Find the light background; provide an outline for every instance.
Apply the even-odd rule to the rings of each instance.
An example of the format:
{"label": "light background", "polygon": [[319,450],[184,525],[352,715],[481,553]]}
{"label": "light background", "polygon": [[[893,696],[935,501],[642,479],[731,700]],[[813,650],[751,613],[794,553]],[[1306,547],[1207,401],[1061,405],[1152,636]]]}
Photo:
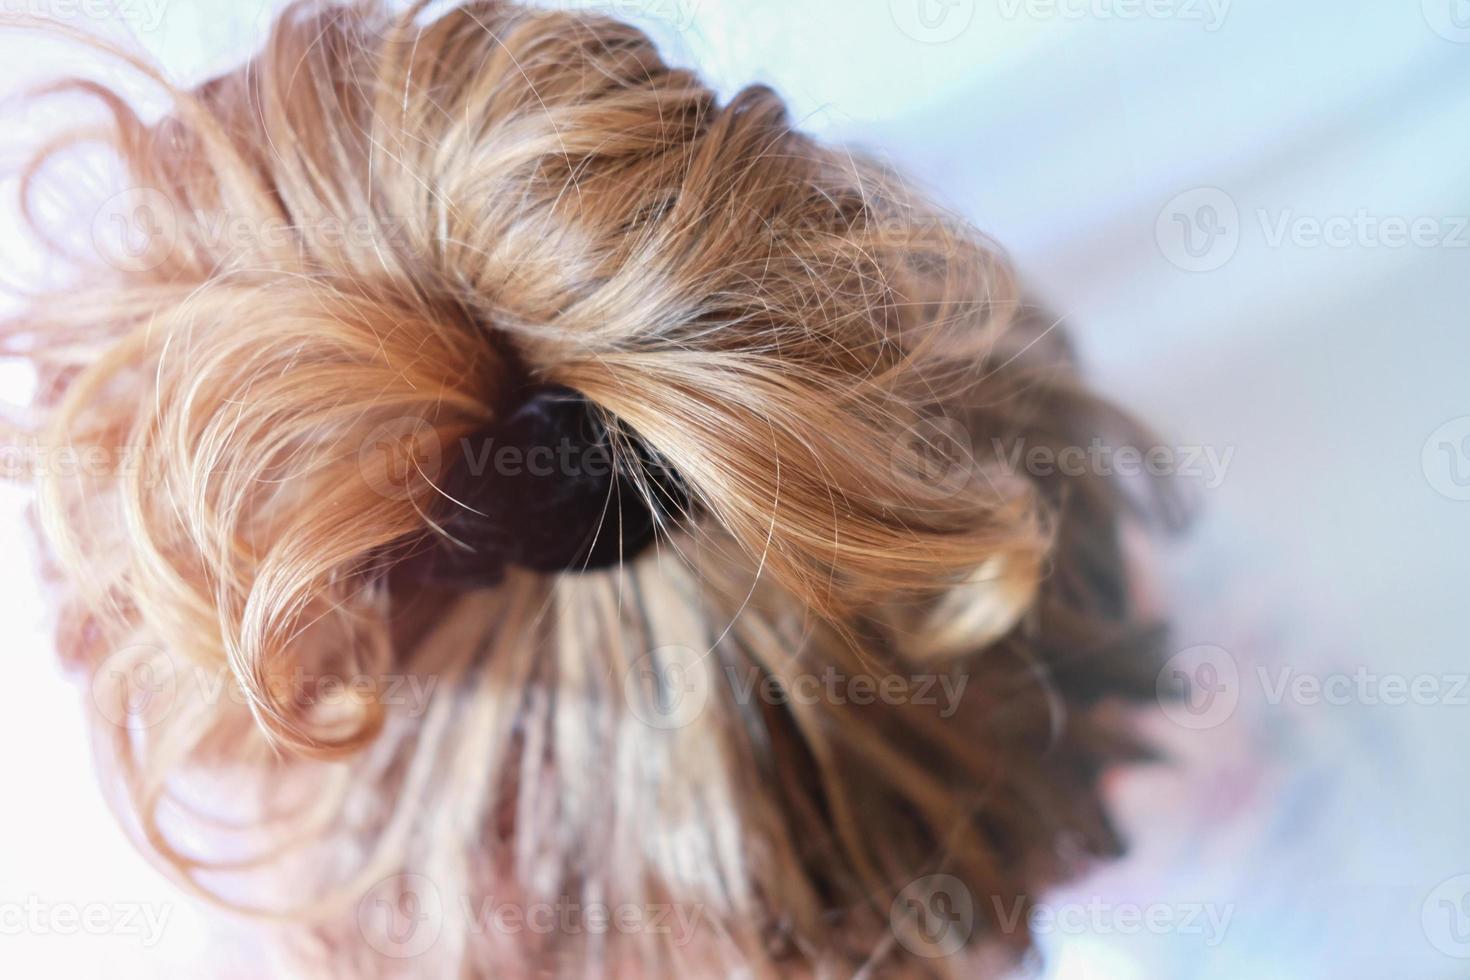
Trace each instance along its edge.
{"label": "light background", "polygon": [[[1198,731],[1157,719],[1176,765],[1121,778],[1114,788],[1136,847],[1131,858],[1053,899],[1057,911],[1101,901],[1101,927],[1043,933],[1049,975],[1062,978],[1463,977],[1470,971],[1470,890],[1451,879],[1470,872],[1470,705],[1270,702],[1280,672],[1432,678],[1447,693],[1466,672],[1466,600],[1470,454],[1470,338],[1465,314],[1470,267],[1470,2],[1444,0],[606,0],[585,4],[627,16],[655,30],[672,60],[699,66],[726,95],[755,80],[786,94],[802,127],[888,156],[1006,246],[1037,291],[1070,317],[1099,383],[1161,426],[1171,443],[1233,453],[1220,485],[1199,490],[1204,513],[1192,537],[1168,554],[1159,578],[1178,609],[1175,648],[1221,647],[1238,674],[1219,725]],[[56,668],[18,491],[0,490],[0,618],[9,634],[0,716],[6,802],[0,809],[0,908],[140,904],[170,917],[156,945],[136,935],[59,936],[0,924],[0,976],[224,976],[233,972],[198,907],[175,893],[123,843],[96,791],[74,690]],[[121,0],[105,23],[88,0],[2,0],[0,10],[52,12],[94,28],[125,29],[181,78],[197,78],[243,57],[258,40],[269,9],[250,0]],[[1394,246],[1363,229],[1332,245],[1275,232],[1353,217],[1428,221],[1436,242]],[[1118,913],[1130,903],[1180,916],[1197,904],[1231,915],[1221,942],[1181,928],[1158,934],[1127,929]],[[58,67],[56,48],[9,32],[0,37],[4,95]],[[1224,230],[1209,251],[1191,258],[1180,237],[1182,228]],[[23,401],[26,377],[12,367],[0,372],[0,395]],[[0,140],[8,164],[25,129]]]}

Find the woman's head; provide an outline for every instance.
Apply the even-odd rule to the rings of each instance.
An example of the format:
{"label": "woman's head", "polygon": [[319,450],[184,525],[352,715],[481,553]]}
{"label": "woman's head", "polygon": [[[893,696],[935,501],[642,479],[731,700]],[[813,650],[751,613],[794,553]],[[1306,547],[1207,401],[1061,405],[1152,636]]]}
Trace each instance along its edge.
{"label": "woman's head", "polygon": [[[1100,477],[1026,472],[1025,451],[1131,437],[1128,422],[1082,390],[1056,325],[1023,302],[1004,257],[977,233],[915,197],[883,166],[799,133],[773,91],[753,86],[722,105],[694,74],[665,65],[643,33],[604,17],[474,1],[430,17],[362,2],[290,6],[250,64],[173,97],[173,111],[150,124],[106,89],[82,83],[108,120],[75,136],[114,151],[126,167],[122,234],[64,292],[36,297],[4,334],[39,370],[44,439],[133,464],[38,477],[40,522],[69,590],[62,646],[91,679],[104,753],[139,839],[183,880],[231,905],[284,921],[296,951],[352,975],[682,970],[692,973],[969,973],[988,946],[1025,947],[1025,931],[994,916],[1117,845],[1095,790],[1102,766],[1137,752],[1112,701],[1153,693],[1148,634],[1132,621],[1117,530],[1118,491]],[[449,478],[525,467],[479,436],[551,385],[583,404],[622,493],[642,495],[656,530],[651,544],[603,567],[504,571],[447,583],[424,573],[426,553],[495,569],[501,557],[453,533],[467,511]],[[510,930],[480,914],[504,902],[519,910],[574,907],[572,927]],[[433,940],[403,938],[408,897],[433,907]],[[588,908],[643,909],[634,928],[591,928]],[[546,486],[579,478],[585,454],[561,454]],[[960,942],[930,919],[949,908],[970,924]],[[554,526],[552,498],[524,534]],[[139,712],[140,677],[158,698]]]}

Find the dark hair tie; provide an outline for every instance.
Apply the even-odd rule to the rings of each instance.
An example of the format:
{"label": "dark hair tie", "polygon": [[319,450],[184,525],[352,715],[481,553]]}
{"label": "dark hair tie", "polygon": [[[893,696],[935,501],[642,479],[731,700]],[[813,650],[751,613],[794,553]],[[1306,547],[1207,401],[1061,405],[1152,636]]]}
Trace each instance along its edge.
{"label": "dark hair tie", "polygon": [[447,497],[448,514],[440,523],[450,539],[440,539],[427,558],[429,579],[445,584],[488,585],[499,582],[509,564],[545,573],[602,569],[633,558],[652,542],[658,520],[631,473],[639,470],[661,513],[677,513],[687,505],[687,496],[678,477],[637,440],[621,461],[615,457],[608,429],[583,395],[563,386],[541,385],[526,390],[518,406],[494,422],[460,440],[439,487]]}

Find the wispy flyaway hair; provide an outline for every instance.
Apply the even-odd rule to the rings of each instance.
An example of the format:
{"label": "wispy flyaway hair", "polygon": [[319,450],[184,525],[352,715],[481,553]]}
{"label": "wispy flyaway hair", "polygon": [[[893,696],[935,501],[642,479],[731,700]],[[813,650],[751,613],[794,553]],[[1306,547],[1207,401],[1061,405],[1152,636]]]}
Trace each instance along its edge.
{"label": "wispy flyaway hair", "polygon": [[[168,91],[171,109],[147,121],[109,87],[78,80],[37,97],[94,99],[106,116],[46,145],[21,185],[40,236],[59,249],[36,202],[60,160],[98,143],[123,164],[95,255],[68,253],[73,282],[28,300],[3,329],[4,348],[37,368],[37,439],[103,465],[36,469],[39,524],[65,593],[60,646],[87,680],[104,769],[138,843],[191,889],[261,920],[300,970],[328,976],[960,976],[997,971],[1028,947],[1024,910],[1047,887],[1121,847],[1098,793],[1107,766],[1142,756],[1124,705],[1154,695],[1156,633],[1134,613],[1122,540],[1136,505],[1105,476],[1027,469],[1030,452],[1138,439],[1131,423],[1083,387],[1059,326],[1025,302],[999,248],[915,195],[882,164],[803,135],[771,89],[751,86],[722,104],[693,73],[666,65],[647,36],[611,18],[482,1],[393,14],[377,3],[296,2],[248,64],[196,87],[175,87],[139,60],[131,66]],[[600,511],[593,533],[619,536],[630,512],[649,522],[638,548],[550,571],[496,553],[558,530],[557,489],[597,464],[614,468],[608,492],[642,499]],[[579,398],[597,435],[542,455],[475,436],[548,388]],[[535,465],[545,479],[495,538],[467,533],[464,473],[496,479]],[[442,562],[495,572],[444,579]]]}

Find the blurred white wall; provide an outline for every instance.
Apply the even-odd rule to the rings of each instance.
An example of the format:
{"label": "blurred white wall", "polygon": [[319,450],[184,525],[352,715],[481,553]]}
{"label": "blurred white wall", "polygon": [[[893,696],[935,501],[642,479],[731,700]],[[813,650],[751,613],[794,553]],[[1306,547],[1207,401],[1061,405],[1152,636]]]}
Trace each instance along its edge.
{"label": "blurred white wall", "polygon": [[[1133,857],[1054,900],[1061,924],[1042,933],[1054,977],[1457,977],[1470,969],[1470,883],[1468,706],[1451,691],[1467,668],[1464,587],[1470,526],[1470,338],[1464,308],[1470,277],[1470,2],[1455,0],[600,0],[573,4],[618,12],[655,30],[673,59],[701,67],[725,94],[760,80],[786,94],[802,126],[888,156],[1009,248],[1036,290],[1069,315],[1100,382],[1159,425],[1172,446],[1210,449],[1229,466],[1199,494],[1204,513],[1194,537],[1169,555],[1161,579],[1176,605],[1181,669],[1224,668],[1218,711],[1157,726],[1180,764],[1119,779],[1115,790],[1138,846]],[[125,847],[94,789],[73,692],[54,667],[15,492],[3,491],[0,621],[9,625],[12,669],[0,712],[9,803],[0,813],[0,907],[134,904],[171,917],[156,945],[139,935],[62,936],[0,925],[0,972],[13,976],[197,976],[219,962],[205,951],[201,915]],[[275,5],[239,0],[116,0],[113,20],[182,77],[197,78],[246,54]],[[9,89],[55,67],[56,51],[28,36],[0,36]],[[1341,704],[1275,691],[1282,678],[1364,677]],[[98,27],[85,0],[5,0],[2,10],[52,10]],[[1393,677],[1439,693],[1400,704],[1386,693]],[[1126,911],[1158,911],[1163,929],[1129,928]],[[1194,906],[1226,923],[1214,932],[1185,927]],[[0,373],[7,401],[24,397],[24,377]]]}

